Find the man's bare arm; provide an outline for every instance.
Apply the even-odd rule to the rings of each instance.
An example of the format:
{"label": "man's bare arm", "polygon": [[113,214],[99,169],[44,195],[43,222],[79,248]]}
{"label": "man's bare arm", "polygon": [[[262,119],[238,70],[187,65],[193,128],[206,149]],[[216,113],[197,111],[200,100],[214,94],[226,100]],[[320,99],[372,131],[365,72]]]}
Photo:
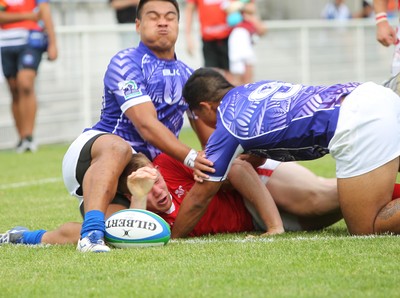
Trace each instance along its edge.
{"label": "man's bare arm", "polygon": [[0,24],[14,23],[15,22],[27,20],[36,21],[39,19],[39,14],[36,12],[31,12],[15,13],[11,13],[3,11],[0,11]]}
{"label": "man's bare arm", "polygon": [[187,3],[185,9],[185,34],[187,45],[187,49],[188,53],[192,56],[194,55],[195,47],[194,41],[193,38],[192,29],[194,16],[196,9],[196,7],[194,3]]}
{"label": "man's bare arm", "polygon": [[[138,130],[143,139],[144,139],[162,151],[174,158],[186,164],[185,160],[191,150],[187,145],[178,140],[178,138],[165,126],[158,120],[156,111],[153,104],[150,102],[146,102],[129,108],[125,113],[126,115],[132,122]],[[193,167],[204,173],[202,177],[207,178],[208,177],[207,172],[213,172],[212,163],[204,157],[200,155],[197,155]]]}
{"label": "man's bare arm", "polygon": [[215,182],[205,181],[202,183],[195,183],[191,190],[189,192],[184,199],[181,205],[176,219],[172,228],[171,237],[174,238],[179,238],[186,237],[194,228],[201,218],[205,212],[210,202],[221,186],[222,182]]}
{"label": "man's bare arm", "polygon": [[388,46],[396,43],[397,41],[396,33],[393,27],[388,22],[386,13],[387,11],[388,0],[374,0],[373,2],[374,6],[374,10],[376,18],[376,25],[377,29],[376,36],[377,40],[384,46]]}
{"label": "man's bare arm", "polygon": [[116,9],[117,10],[123,9],[127,7],[134,6],[138,5],[139,1],[140,0],[112,0],[110,4],[112,8]]}
{"label": "man's bare arm", "polygon": [[239,192],[244,199],[249,201],[255,208],[267,228],[265,235],[269,235],[280,234],[284,232],[284,228],[280,214],[274,200],[265,185],[261,181],[258,175],[252,165],[244,160],[236,159],[233,163],[228,175],[229,180],[234,188]]}
{"label": "man's bare arm", "polygon": [[39,8],[40,18],[41,18],[44,24],[44,29],[48,36],[48,46],[47,51],[49,60],[52,61],[56,60],[58,56],[58,52],[56,40],[56,36],[53,22],[49,3],[40,3]]}

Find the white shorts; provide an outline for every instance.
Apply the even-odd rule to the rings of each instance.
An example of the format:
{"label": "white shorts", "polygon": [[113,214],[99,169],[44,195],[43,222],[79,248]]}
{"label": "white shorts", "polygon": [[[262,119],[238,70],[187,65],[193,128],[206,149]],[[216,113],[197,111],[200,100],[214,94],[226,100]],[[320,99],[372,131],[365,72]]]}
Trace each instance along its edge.
{"label": "white shorts", "polygon": [[[274,171],[281,163],[281,162],[270,159],[268,159],[265,163],[256,169],[259,176],[262,182],[266,185]],[[298,220],[297,216],[296,216],[280,211],[280,213],[283,223],[283,225],[286,231],[299,231],[303,230]],[[266,231],[267,228],[255,208],[254,205],[247,200],[244,200],[244,205],[245,203],[246,208],[252,216],[254,226],[256,231]]]}
{"label": "white shorts", "polygon": [[371,82],[362,84],[358,87],[346,97],[341,106],[336,130],[334,135],[330,142],[328,147],[332,156],[336,161],[336,174],[337,178],[348,178],[364,174],[373,170],[400,156],[400,99],[393,91],[389,89]]}
{"label": "white shorts", "polygon": [[240,74],[240,75],[245,73],[246,65],[254,65],[256,60],[252,42],[252,37],[248,30],[244,28],[238,27],[233,30],[230,35],[228,40],[229,60],[229,65],[230,71],[234,74]]}
{"label": "white shorts", "polygon": [[265,163],[257,168],[256,170],[262,182],[266,185],[269,180],[269,179],[273,172],[281,163],[281,162],[270,159],[267,159]]}
{"label": "white shorts", "polygon": [[77,197],[80,204],[83,199],[83,195],[81,189],[81,185],[77,179],[77,167],[79,158],[83,148],[87,143],[90,140],[97,135],[106,134],[105,132],[94,130],[89,130],[85,132],[78,136],[75,140],[69,147],[63,159],[62,166],[62,171],[64,183],[69,193],[73,196]]}

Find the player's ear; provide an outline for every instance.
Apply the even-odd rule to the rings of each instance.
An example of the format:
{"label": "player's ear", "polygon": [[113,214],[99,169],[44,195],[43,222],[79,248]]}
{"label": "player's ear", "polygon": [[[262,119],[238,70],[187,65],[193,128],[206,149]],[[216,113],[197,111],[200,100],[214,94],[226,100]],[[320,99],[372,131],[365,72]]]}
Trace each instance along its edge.
{"label": "player's ear", "polygon": [[199,105],[200,110],[203,109],[207,111],[212,109],[212,106],[211,102],[200,102]]}
{"label": "player's ear", "polygon": [[214,111],[215,112],[216,112],[219,106],[219,102],[212,102],[208,103],[210,104],[210,109]]}
{"label": "player's ear", "polygon": [[140,34],[140,30],[141,22],[137,17],[135,21],[136,32],[139,34]]}

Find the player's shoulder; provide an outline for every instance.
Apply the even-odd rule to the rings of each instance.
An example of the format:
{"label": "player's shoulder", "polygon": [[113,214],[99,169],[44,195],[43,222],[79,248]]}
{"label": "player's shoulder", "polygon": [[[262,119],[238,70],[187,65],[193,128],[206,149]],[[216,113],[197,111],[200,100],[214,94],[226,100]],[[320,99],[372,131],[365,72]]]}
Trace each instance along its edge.
{"label": "player's shoulder", "polygon": [[105,75],[105,81],[111,80],[112,81],[119,81],[127,79],[132,79],[132,77],[141,77],[142,69],[141,65],[135,57],[135,48],[128,48],[119,51],[112,57],[107,68]]}
{"label": "player's shoulder", "polygon": [[110,64],[117,63],[115,64],[120,64],[122,67],[123,62],[125,62],[129,60],[131,61],[134,60],[135,56],[136,48],[132,47],[133,48],[127,48],[120,50],[115,54],[112,57],[110,61]]}
{"label": "player's shoulder", "polygon": [[153,160],[153,164],[157,166],[165,166],[178,165],[178,167],[181,163],[175,159],[165,153],[161,153]]}
{"label": "player's shoulder", "polygon": [[180,173],[184,173],[182,172],[188,173],[192,176],[192,170],[179,161],[164,153],[160,153],[153,161],[153,164],[159,168],[163,175],[163,176],[169,173],[174,173],[172,174],[176,176]]}

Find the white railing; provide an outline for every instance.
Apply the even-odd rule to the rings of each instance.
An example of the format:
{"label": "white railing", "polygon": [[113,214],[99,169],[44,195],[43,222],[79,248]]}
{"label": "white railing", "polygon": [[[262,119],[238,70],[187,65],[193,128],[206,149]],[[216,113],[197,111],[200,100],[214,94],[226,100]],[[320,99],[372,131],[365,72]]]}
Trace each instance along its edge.
{"label": "white railing", "polygon": [[[322,21],[268,21],[269,33],[255,45],[258,58],[256,67],[255,80],[266,79],[273,79],[310,84],[328,84],[349,81],[374,81],[379,83],[388,78],[393,48],[384,48],[375,39],[375,27],[371,20],[356,20],[345,23],[338,23]],[[89,26],[56,27],[60,58],[54,62],[43,61],[40,69],[36,88],[39,104],[35,135],[40,144],[70,141],[78,135],[83,128],[96,122],[101,108],[103,75],[110,58],[120,47],[119,33],[135,31],[132,25]],[[17,137],[11,115],[10,98],[6,84],[3,81],[0,85],[0,149],[11,148],[17,143]],[[179,58],[194,68],[202,66],[202,59],[199,39],[196,57],[187,56],[183,34],[181,34],[176,50]]]}

